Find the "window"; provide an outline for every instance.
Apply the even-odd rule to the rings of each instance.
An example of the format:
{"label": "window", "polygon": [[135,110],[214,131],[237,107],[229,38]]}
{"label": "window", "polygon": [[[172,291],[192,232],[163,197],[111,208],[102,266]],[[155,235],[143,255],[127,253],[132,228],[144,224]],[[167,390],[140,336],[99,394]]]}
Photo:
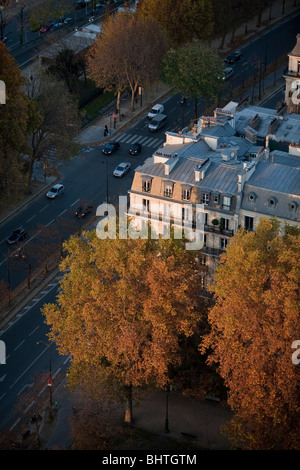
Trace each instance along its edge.
{"label": "window", "polygon": [[245,216],[244,219],[244,226],[246,230],[253,231],[254,227],[254,218],[249,216]]}
{"label": "window", "polygon": [[225,249],[228,243],[228,240],[224,238],[220,238],[220,247],[223,251]]}
{"label": "window", "polygon": [[187,188],[183,188],[182,191],[182,200],[187,201],[191,200],[190,199],[191,194],[191,190]]}
{"label": "window", "polygon": [[268,202],[268,206],[271,207],[275,207],[277,202],[277,199],[274,197],[270,197],[272,198],[269,198]]}
{"label": "window", "polygon": [[167,197],[172,197],[173,189],[173,185],[165,185],[164,190],[164,196]]}
{"label": "window", "polygon": [[182,207],[182,220],[188,220],[188,209],[184,207]]}
{"label": "window", "polygon": [[149,192],[151,189],[151,180],[143,180],[142,183],[142,190],[145,192]]}
{"label": "window", "polygon": [[250,194],[249,192],[248,199],[250,202],[255,202],[256,198],[256,194],[252,192]]}
{"label": "window", "polygon": [[225,196],[223,196],[223,207],[221,207],[225,210],[230,210],[231,204],[231,197]]}
{"label": "window", "polygon": [[296,212],[297,208],[297,203],[295,201],[291,201],[289,204],[289,210],[292,212]]}
{"label": "window", "polygon": [[201,203],[204,203],[202,204],[207,205],[209,202],[209,195],[210,197],[209,193],[202,193],[201,196]]}
{"label": "window", "polygon": [[149,212],[150,202],[150,200],[148,199],[143,199],[143,208],[144,210]]}
{"label": "window", "polygon": [[228,219],[221,217],[220,222],[220,228],[222,227],[223,230],[229,230],[229,219]]}
{"label": "window", "polygon": [[213,196],[213,200],[214,204],[218,204],[219,202],[219,194],[214,194]]}

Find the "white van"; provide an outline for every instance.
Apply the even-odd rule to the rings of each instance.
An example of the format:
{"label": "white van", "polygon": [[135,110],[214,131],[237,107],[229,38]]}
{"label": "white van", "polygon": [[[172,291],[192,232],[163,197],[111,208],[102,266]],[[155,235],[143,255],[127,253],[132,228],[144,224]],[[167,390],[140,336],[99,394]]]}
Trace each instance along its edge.
{"label": "white van", "polygon": [[152,119],[156,116],[163,113],[164,111],[164,106],[161,104],[157,104],[155,105],[154,105],[150,112],[148,114],[148,119]]}
{"label": "white van", "polygon": [[167,120],[167,116],[163,114],[160,114],[152,118],[148,125],[148,127],[149,131],[154,132],[158,131],[160,129],[166,124]]}

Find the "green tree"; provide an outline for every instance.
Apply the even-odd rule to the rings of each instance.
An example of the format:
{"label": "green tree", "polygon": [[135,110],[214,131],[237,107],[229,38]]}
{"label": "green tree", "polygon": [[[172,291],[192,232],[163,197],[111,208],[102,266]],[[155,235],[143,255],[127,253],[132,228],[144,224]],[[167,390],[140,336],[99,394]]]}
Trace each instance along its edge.
{"label": "green tree", "polygon": [[170,49],[167,53],[162,62],[162,70],[161,77],[162,81],[173,87],[178,92],[195,100],[195,119],[197,119],[197,101],[201,96],[205,101],[206,105],[211,104],[218,99],[223,87],[222,75],[223,65],[218,57],[205,43],[195,40],[184,45],[177,49]]}
{"label": "green tree", "polygon": [[235,235],[222,258],[216,273],[213,289],[216,301],[209,313],[210,332],[204,339],[201,348],[209,353],[209,364],[215,364],[228,389],[228,402],[234,413],[234,417],[227,429],[227,433],[235,446],[247,449],[265,450],[300,449],[298,428],[300,423],[299,368],[292,360],[293,343],[300,338],[299,308],[300,302],[300,230],[286,228],[284,235],[280,231],[280,226],[277,220],[262,219],[255,233],[241,230]]}
{"label": "green tree", "polygon": [[166,33],[171,44],[175,47],[193,39],[207,40],[211,36],[213,29],[213,12],[211,0],[181,0],[146,0],[139,3],[138,14],[143,18],[155,20],[162,28]]}
{"label": "green tree", "polygon": [[63,80],[68,88],[69,92],[71,92],[78,89],[78,81],[80,76],[83,72],[83,62],[80,56],[76,55],[72,49],[64,48],[56,54],[55,60],[53,64],[49,65],[47,70],[50,74],[54,76],[59,80]]}
{"label": "green tree", "polygon": [[62,271],[66,273],[61,283],[61,290],[56,304],[44,305],[43,312],[51,329],[49,338],[56,343],[61,354],[72,354],[72,362],[68,375],[70,385],[74,387],[84,382],[93,390],[98,383],[114,383],[126,401],[125,422],[132,422],[132,395],[134,387],[139,388],[153,384],[161,388],[168,382],[168,366],[180,363],[180,337],[192,336],[201,315],[197,290],[199,283],[199,267],[191,251],[185,249],[185,245],[182,240],[119,239],[121,238],[99,240],[94,231],[80,237],[72,237],[65,245],[69,254],[61,264]]}

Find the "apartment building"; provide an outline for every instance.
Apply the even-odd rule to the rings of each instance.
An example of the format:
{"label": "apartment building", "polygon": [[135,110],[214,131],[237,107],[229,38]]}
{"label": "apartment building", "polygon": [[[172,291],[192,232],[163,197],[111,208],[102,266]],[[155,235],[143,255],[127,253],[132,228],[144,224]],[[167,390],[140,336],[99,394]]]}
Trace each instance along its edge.
{"label": "apartment building", "polygon": [[171,226],[187,236],[193,243],[190,249],[198,249],[202,254],[202,263],[207,265],[207,272],[203,279],[203,288],[211,281],[220,256],[240,226],[248,230],[255,230],[260,218],[276,216],[284,223],[300,225],[300,154],[298,146],[289,144],[290,153],[279,150],[272,151],[255,140],[236,132],[232,116],[220,111],[213,117],[202,116],[192,130],[185,129],[181,134],[166,131],[166,142],[136,170],[129,194],[130,202],[128,213],[138,233],[147,228],[150,220],[153,235],[169,236]]}
{"label": "apartment building", "polygon": [[297,34],[295,47],[293,49],[288,55],[289,60],[287,69],[284,74],[286,84],[285,89],[285,102],[287,106],[288,112],[293,112],[300,113],[300,98],[299,94],[300,86],[300,34]]}

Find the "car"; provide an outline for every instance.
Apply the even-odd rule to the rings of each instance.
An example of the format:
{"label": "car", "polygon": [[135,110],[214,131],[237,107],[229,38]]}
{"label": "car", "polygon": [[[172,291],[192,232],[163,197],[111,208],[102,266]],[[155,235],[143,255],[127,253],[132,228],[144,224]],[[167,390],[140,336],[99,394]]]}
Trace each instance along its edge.
{"label": "car", "polygon": [[129,153],[132,155],[136,155],[142,151],[142,145],[139,143],[134,143],[130,146]]}
{"label": "car", "polygon": [[119,142],[113,141],[109,141],[102,150],[103,154],[108,155],[110,155],[115,152],[120,148],[120,146]]}
{"label": "car", "polygon": [[54,26],[54,24],[52,23],[48,23],[50,24],[47,24],[41,27],[40,29],[40,33],[45,33],[52,30]]}
{"label": "car", "polygon": [[47,192],[47,196],[49,199],[53,199],[58,197],[63,194],[65,189],[63,185],[61,184],[56,184]]}
{"label": "car", "polygon": [[122,162],[117,166],[113,172],[113,175],[117,177],[121,177],[123,176],[130,170],[131,164],[127,162]]}
{"label": "car", "polygon": [[93,206],[91,205],[82,205],[78,207],[75,213],[75,216],[80,219],[84,218],[93,211]]}
{"label": "car", "polygon": [[229,64],[233,64],[237,62],[241,57],[241,55],[242,55],[240,50],[236,50],[238,51],[233,52],[226,57],[225,56],[224,62]]}
{"label": "car", "polygon": [[14,245],[18,243],[26,238],[28,234],[27,230],[23,227],[22,226],[17,229],[13,231],[11,235],[7,238],[7,243],[10,245]]}
{"label": "car", "polygon": [[227,67],[223,70],[223,74],[222,79],[224,80],[228,80],[226,79],[230,78],[233,73],[233,69],[231,67]]}

